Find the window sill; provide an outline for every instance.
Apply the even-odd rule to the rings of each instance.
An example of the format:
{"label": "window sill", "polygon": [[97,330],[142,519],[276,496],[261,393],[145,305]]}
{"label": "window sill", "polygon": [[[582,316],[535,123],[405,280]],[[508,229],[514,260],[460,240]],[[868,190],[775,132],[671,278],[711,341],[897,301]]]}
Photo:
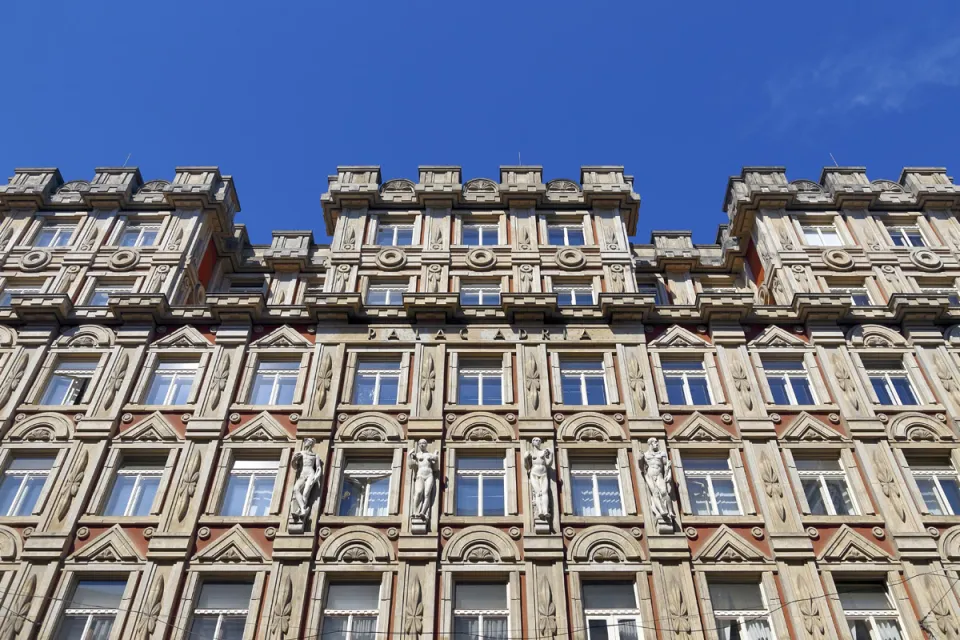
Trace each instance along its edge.
{"label": "window sill", "polygon": [[561,413],[566,412],[599,411],[607,410],[621,413],[625,411],[625,405],[621,404],[611,404],[584,405],[552,404],[552,411]]}
{"label": "window sill", "polygon": [[158,405],[136,404],[129,404],[124,406],[124,412],[129,412],[133,411],[140,412],[168,411],[173,412],[184,412],[192,415],[197,406],[196,404],[178,405]]}
{"label": "window sill", "polygon": [[732,405],[726,404],[698,405],[681,405],[661,404],[660,407],[661,412],[666,411],[675,413],[680,412],[732,412]]}
{"label": "window sill", "polygon": [[960,515],[938,515],[922,514],[921,519],[924,525],[937,525],[952,526],[960,523]]}
{"label": "window sill", "polygon": [[787,405],[767,403],[766,407],[768,411],[780,413],[787,412],[800,412],[804,411],[809,412],[839,412],[839,405],[828,403],[813,405]]}
{"label": "window sill", "polygon": [[804,526],[838,526],[844,524],[854,526],[858,525],[869,526],[881,525],[885,522],[884,518],[874,515],[823,515],[801,514],[801,520]]}
{"label": "window sill", "polygon": [[909,412],[922,412],[926,411],[937,412],[945,412],[945,406],[938,404],[897,405],[889,405],[873,404],[872,406],[875,411],[886,413]]}
{"label": "window sill", "polygon": [[580,516],[569,514],[561,514],[561,526],[572,525],[590,525],[603,524],[626,525],[641,525],[645,522],[641,514],[621,516]]}
{"label": "window sill", "polygon": [[43,514],[38,515],[24,516],[0,516],[0,524],[11,526],[37,526]]}
{"label": "window sill", "polygon": [[725,524],[730,525],[761,525],[765,523],[765,519],[761,516],[757,515],[703,515],[681,514],[680,519],[683,526],[696,525],[700,525],[704,526]]}
{"label": "window sill", "polygon": [[401,524],[402,518],[399,514],[395,514],[384,516],[345,516],[321,514],[320,516],[321,522],[317,525],[328,526],[332,524],[348,525],[361,524],[374,524],[377,526],[383,526],[393,524]]}
{"label": "window sill", "polygon": [[87,404],[69,405],[50,405],[28,404],[24,404],[19,406],[17,411],[28,412],[54,412],[75,413],[86,414],[91,405]]}
{"label": "window sill", "polygon": [[494,412],[498,411],[517,412],[519,405],[515,403],[496,405],[473,405],[450,403],[445,403],[444,410],[457,411],[455,410],[475,412],[482,411]]}
{"label": "window sill", "polygon": [[274,405],[234,404],[230,406],[231,411],[259,412],[266,411],[281,413],[294,412],[301,412],[306,408],[302,405]]}
{"label": "window sill", "polygon": [[114,524],[136,527],[158,527],[161,515],[143,516],[111,516],[91,514],[80,516],[78,523],[84,525],[91,526],[110,526]]}
{"label": "window sill", "polygon": [[372,411],[388,412],[393,411],[409,411],[409,408],[407,404],[400,404],[388,405],[384,404],[372,405],[360,405],[344,403],[341,403],[338,408],[341,411],[351,411],[357,413]]}
{"label": "window sill", "polygon": [[267,516],[232,516],[204,515],[199,518],[199,524],[204,525],[229,525],[233,524],[256,525],[270,525],[279,527],[282,521],[282,517],[278,514]]}

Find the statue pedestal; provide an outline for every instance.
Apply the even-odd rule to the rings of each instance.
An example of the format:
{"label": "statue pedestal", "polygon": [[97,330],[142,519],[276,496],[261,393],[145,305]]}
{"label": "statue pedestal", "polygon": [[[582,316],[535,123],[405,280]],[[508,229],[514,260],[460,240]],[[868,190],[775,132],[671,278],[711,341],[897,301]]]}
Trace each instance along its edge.
{"label": "statue pedestal", "polygon": [[287,532],[291,534],[303,534],[305,530],[304,521],[302,520],[298,520],[290,519],[288,522]]}
{"label": "statue pedestal", "polygon": [[657,530],[659,534],[664,535],[668,535],[674,533],[674,526],[672,522],[663,520],[657,520]]}
{"label": "statue pedestal", "polygon": [[534,530],[536,534],[547,534],[551,533],[550,521],[546,519],[537,517],[534,521]]}
{"label": "statue pedestal", "polygon": [[411,519],[411,533],[415,535],[425,535],[428,531],[428,523],[425,517],[419,516],[413,516]]}

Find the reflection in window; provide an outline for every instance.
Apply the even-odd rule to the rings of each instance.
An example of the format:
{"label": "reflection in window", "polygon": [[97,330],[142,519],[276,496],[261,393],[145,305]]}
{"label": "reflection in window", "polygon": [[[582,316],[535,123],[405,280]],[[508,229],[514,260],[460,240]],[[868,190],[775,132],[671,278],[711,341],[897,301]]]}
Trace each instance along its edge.
{"label": "reflection in window", "polygon": [[380,585],[376,583],[333,583],[328,588],[320,637],[324,639],[337,640],[375,640],[378,614]]}
{"label": "reflection in window", "polygon": [[773,637],[767,608],[760,584],[754,583],[718,581],[710,580],[709,590],[716,626],[721,638],[731,640],[735,639],[754,640],[772,640]]}
{"label": "reflection in window", "polygon": [[837,593],[853,640],[901,640],[902,638],[897,610],[883,584],[877,583],[841,583],[837,585]]}
{"label": "reflection in window", "polygon": [[795,464],[809,508],[811,513],[817,515],[852,515],[856,513],[856,509],[849,488],[846,474],[837,459],[819,459],[797,458]]}
{"label": "reflection in window", "polygon": [[63,619],[57,635],[58,640],[107,640],[111,635],[112,628],[120,606],[126,585],[126,580],[105,580],[83,579],[76,584],[70,599],[66,602]]}
{"label": "reflection in window", "polygon": [[391,477],[391,460],[383,459],[381,460],[349,460],[345,465],[339,503],[339,516],[387,516],[388,512]]}
{"label": "reflection in window", "polygon": [[458,640],[507,640],[509,612],[507,605],[506,585],[498,583],[459,583],[454,586],[454,603],[453,612],[454,624],[453,635]]}
{"label": "reflection in window", "polygon": [[914,393],[910,379],[901,361],[891,360],[864,363],[868,376],[879,403],[883,405],[917,405],[918,401]]}
{"label": "reflection in window", "polygon": [[17,455],[10,459],[3,471],[3,476],[0,482],[0,516],[23,516],[32,514],[44,487],[55,459],[54,456],[39,456]]}
{"label": "reflection in window", "polygon": [[911,462],[910,468],[928,511],[933,515],[960,515],[960,483],[956,469],[950,463],[936,464]]}
{"label": "reflection in window", "polygon": [[268,515],[277,474],[278,462],[267,460],[234,460],[228,477],[220,512],[221,516],[263,516]]}
{"label": "reflection in window", "polygon": [[562,392],[564,404],[573,405],[607,405],[604,364],[601,359],[593,360],[568,359],[563,357],[560,367]]}
{"label": "reflection in window", "polygon": [[41,400],[41,405],[58,405],[63,406],[80,404],[87,388],[98,366],[98,361],[78,361],[72,360],[60,362],[48,382]]}
{"label": "reflection in window", "polygon": [[503,388],[504,381],[502,363],[498,361],[465,361],[459,365],[458,380],[458,403],[462,405],[503,405]]}
{"label": "reflection in window", "polygon": [[712,396],[702,358],[688,360],[662,359],[661,364],[668,397],[668,403],[676,405],[709,405],[713,404]]}
{"label": "reflection in window", "polygon": [[586,243],[582,224],[550,224],[548,227],[548,241],[550,245],[561,246],[582,246]]}
{"label": "reflection in window", "polygon": [[354,387],[353,404],[364,405],[397,405],[398,397],[400,374],[400,361],[387,361],[365,360],[358,363]]}
{"label": "reflection in window", "polygon": [[456,514],[462,516],[503,516],[505,512],[505,484],[506,478],[504,456],[465,456],[456,458]]}
{"label": "reflection in window", "polygon": [[788,405],[813,405],[817,403],[805,364],[802,359],[766,358],[762,359],[764,372],[775,404]]}
{"label": "reflection in window", "polygon": [[728,456],[720,457],[707,457],[701,456],[689,457],[683,456],[683,463],[685,481],[692,510],[695,515],[740,515],[741,511],[736,490],[733,473]]}
{"label": "reflection in window", "polygon": [[158,363],[153,373],[145,398],[145,405],[184,405],[188,404],[193,382],[196,375],[198,364],[194,362],[163,361]]}
{"label": "reflection in window", "polygon": [[249,403],[257,405],[289,405],[293,403],[296,386],[301,365],[300,361],[281,361],[261,360],[257,365],[257,370],[252,386]]}
{"label": "reflection in window", "polygon": [[635,640],[639,639],[640,614],[635,585],[631,582],[597,581],[599,582],[584,582],[582,588],[582,597],[588,640]]}
{"label": "reflection in window", "polygon": [[379,224],[377,231],[377,245],[382,246],[408,246],[413,244],[413,233],[414,229],[413,225],[387,224]]}
{"label": "reflection in window", "polygon": [[109,498],[103,511],[103,515],[110,516],[146,516],[150,514],[160,483],[164,468],[162,464],[147,462],[130,461],[124,464],[117,470]]}
{"label": "reflection in window", "polygon": [[574,514],[580,516],[620,516],[624,515],[621,493],[619,470],[615,461],[606,461],[583,460],[581,461],[572,461],[570,471]]}
{"label": "reflection in window", "polygon": [[202,586],[195,605],[192,625],[189,638],[217,640],[242,640],[253,586],[251,582],[206,582]]}

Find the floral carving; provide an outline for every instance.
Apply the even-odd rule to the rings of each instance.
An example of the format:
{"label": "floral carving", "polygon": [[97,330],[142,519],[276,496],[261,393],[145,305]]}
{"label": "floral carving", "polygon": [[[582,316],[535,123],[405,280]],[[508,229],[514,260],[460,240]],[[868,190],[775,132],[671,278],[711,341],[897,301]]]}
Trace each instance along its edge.
{"label": "floral carving", "polygon": [[778,233],[781,245],[784,249],[789,251],[794,249],[794,244],[787,231],[785,227],[781,226],[777,226]]}
{"label": "floral carving", "polygon": [[753,409],[753,400],[749,381],[746,370],[738,358],[735,355],[732,359],[731,366],[735,389],[737,390],[748,411]]}
{"label": "floral carving", "polygon": [[127,371],[129,363],[129,357],[126,352],[121,352],[113,372],[108,380],[105,392],[104,406],[108,409],[112,407],[117,393],[123,384]]}
{"label": "floral carving", "polygon": [[839,387],[847,397],[854,409],[859,412],[860,404],[852,378],[849,371],[844,363],[843,358],[839,352],[835,352],[832,356],[831,361],[833,365],[836,380]]}
{"label": "floral carving", "polygon": [[628,379],[629,385],[641,409],[645,410],[647,405],[645,376],[642,368],[636,358],[631,357],[628,361]]}
{"label": "floral carving", "polygon": [[[942,637],[948,640],[955,640],[960,637],[960,627],[947,599],[949,596],[949,590],[940,597],[939,597],[931,607],[930,611],[936,619],[936,625]],[[932,597],[941,591],[937,586],[937,582],[933,575],[928,575],[925,579],[927,593]]]}
{"label": "floral carving", "polygon": [[798,602],[798,608],[801,614],[803,621],[803,625],[807,638],[814,640],[819,640],[826,637],[826,626],[819,606],[814,596],[811,588],[805,576],[801,575],[798,580],[797,584],[799,597]]}
{"label": "floral carving", "polygon": [[343,562],[350,563],[357,562],[362,563],[366,563],[370,561],[369,553],[363,547],[357,546],[353,546],[349,548],[342,554],[341,559]]}
{"label": "floral carving", "polygon": [[176,507],[177,521],[181,523],[186,515],[191,499],[195,493],[200,474],[201,458],[198,450],[195,449],[187,465],[179,486],[175,503]]}
{"label": "floral carving", "polygon": [[280,591],[280,595],[275,604],[271,616],[269,634],[268,636],[271,640],[284,638],[289,631],[292,612],[292,597],[293,595],[291,578],[289,574],[284,577]]}
{"label": "floral carving", "polygon": [[786,521],[786,508],[784,502],[784,494],[782,486],[780,482],[779,474],[767,455],[763,454],[760,459],[760,464],[761,478],[764,488],[764,492],[770,500],[775,512],[783,523]]}
{"label": "floral carving", "polygon": [[134,631],[134,640],[146,640],[152,636],[156,628],[159,617],[162,610],[162,600],[164,592],[164,580],[163,576],[158,574],[156,579],[153,583],[146,601],[146,607],[141,616]]}
{"label": "floral carving", "polygon": [[538,628],[540,637],[545,638],[552,638],[556,635],[558,628],[556,614],[556,607],[550,582],[546,576],[541,576],[538,586],[538,611],[539,621]]}
{"label": "floral carving", "polygon": [[341,293],[345,291],[350,271],[350,265],[342,264],[337,266],[334,278],[333,287],[333,292],[337,293]]}
{"label": "floral carving", "polygon": [[612,547],[603,546],[595,551],[592,557],[593,562],[603,563],[606,562],[616,563],[620,562],[620,556]]}
{"label": "floral carving", "polygon": [[672,581],[667,596],[667,602],[671,625],[676,640],[691,640],[693,631],[691,622],[689,616],[687,603],[684,598],[682,587],[677,581]]}
{"label": "floral carving", "polygon": [[5,251],[13,233],[13,228],[12,223],[6,226],[3,231],[0,235],[0,251]]}
{"label": "floral carving", "polygon": [[322,410],[326,403],[331,385],[332,381],[332,359],[329,352],[325,352],[321,360],[318,376],[316,392],[316,400],[318,410]]}
{"label": "floral carving", "polygon": [[37,578],[35,574],[31,574],[20,592],[15,604],[10,612],[13,615],[7,615],[0,630],[0,637],[4,640],[14,640],[20,633],[23,627],[25,621],[29,620],[28,616],[32,603],[36,589]]}
{"label": "floral carving", "polygon": [[173,237],[172,241],[168,245],[167,249],[173,251],[179,251],[184,237],[184,232],[182,227],[179,227]]}
{"label": "floral carving", "polygon": [[470,550],[466,556],[467,562],[478,563],[495,562],[496,560],[495,554],[488,548],[484,546],[479,546]]}
{"label": "floral carving", "polygon": [[873,461],[877,480],[880,484],[882,492],[889,501],[891,505],[902,522],[906,522],[906,510],[900,489],[895,479],[893,472],[887,463],[881,450],[876,448],[873,455]]}
{"label": "floral carving", "polygon": [[960,405],[960,387],[957,383],[945,360],[943,358],[941,354],[936,354],[934,361],[936,373],[944,389],[950,396],[954,403]]}
{"label": "floral carving", "polygon": [[432,355],[427,354],[424,363],[424,370],[421,377],[420,388],[421,400],[425,409],[429,410],[432,406],[436,381],[436,372],[434,359]]}
{"label": "floral carving", "polygon": [[344,236],[343,245],[344,250],[354,250],[356,243],[356,233],[353,227],[348,220],[346,223],[346,228]]}
{"label": "floral carving", "polygon": [[210,406],[211,410],[216,410],[220,403],[222,397],[227,385],[230,371],[231,359],[229,354],[225,353],[220,366],[214,377],[213,384],[211,391],[211,399]]}
{"label": "floral carving", "polygon": [[0,407],[5,406],[9,400],[14,390],[18,388],[21,382],[25,372],[27,364],[27,357],[21,357],[14,365],[11,371],[0,384]]}
{"label": "floral carving", "polygon": [[443,249],[444,236],[440,219],[434,219],[433,221],[431,239],[432,249]]}
{"label": "floral carving", "polygon": [[423,623],[424,607],[422,587],[419,578],[413,577],[412,584],[407,597],[404,612],[404,619],[403,628],[404,640],[419,640],[423,630]]}
{"label": "floral carving", "polygon": [[60,495],[57,511],[57,520],[62,521],[67,514],[69,508],[78,492],[84,478],[89,457],[87,450],[83,449],[79,454],[71,472]]}
{"label": "floral carving", "polygon": [[526,359],[525,372],[525,388],[527,401],[530,406],[535,410],[539,409],[540,393],[541,386],[538,367],[535,356],[528,354]]}

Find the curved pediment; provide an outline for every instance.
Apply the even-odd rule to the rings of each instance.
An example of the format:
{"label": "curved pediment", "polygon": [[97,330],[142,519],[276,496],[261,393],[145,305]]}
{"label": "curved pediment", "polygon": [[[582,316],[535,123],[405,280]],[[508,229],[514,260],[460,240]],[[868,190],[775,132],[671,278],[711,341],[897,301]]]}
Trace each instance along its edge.
{"label": "curved pediment", "polygon": [[859,347],[898,348],[908,347],[909,343],[900,333],[893,329],[882,325],[857,325],[850,330],[847,335],[847,339],[852,346]]}
{"label": "curved pediment", "polygon": [[625,530],[607,525],[599,525],[590,527],[576,535],[570,543],[569,554],[571,560],[579,563],[635,562],[643,560],[643,550],[639,542],[634,538],[627,534]]}
{"label": "curved pediment", "polygon": [[442,555],[443,561],[469,563],[511,563],[517,561],[518,553],[515,543],[501,530],[488,526],[474,526],[459,532],[453,536],[444,548]]}
{"label": "curved pediment", "polygon": [[65,441],[71,437],[73,430],[73,423],[64,415],[50,412],[37,414],[19,422],[7,433],[6,439],[11,441],[44,442]]}
{"label": "curved pediment", "polygon": [[358,525],[346,527],[332,534],[327,540],[322,543],[317,555],[326,563],[336,563],[359,564],[379,562],[388,562],[394,560],[393,548],[389,541],[382,533],[371,527]]}
{"label": "curved pediment", "polygon": [[512,427],[503,417],[487,412],[477,412],[458,418],[450,427],[448,437],[452,440],[479,441],[509,441],[514,439],[514,432]]}
{"label": "curved pediment", "polygon": [[620,425],[610,417],[596,412],[583,412],[566,419],[558,428],[557,432],[560,440],[570,442],[618,442],[624,439],[623,431]]}
{"label": "curved pediment", "polygon": [[381,413],[370,412],[356,415],[345,422],[337,431],[336,440],[341,441],[376,442],[399,441],[403,439],[403,431],[399,423],[391,416]]}

